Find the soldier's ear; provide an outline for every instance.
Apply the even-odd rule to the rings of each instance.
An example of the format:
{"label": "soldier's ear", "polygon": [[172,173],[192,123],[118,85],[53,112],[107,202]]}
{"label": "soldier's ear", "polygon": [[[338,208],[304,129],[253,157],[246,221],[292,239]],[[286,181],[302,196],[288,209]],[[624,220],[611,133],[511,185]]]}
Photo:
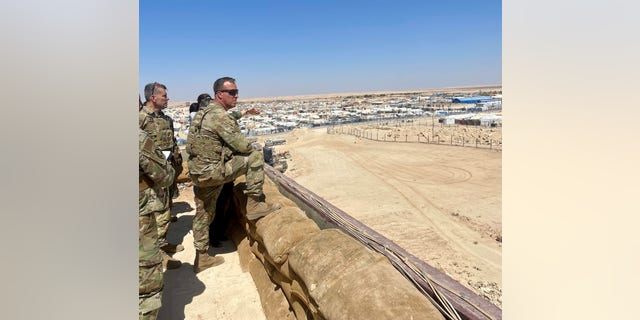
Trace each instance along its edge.
{"label": "soldier's ear", "polygon": [[156,99],[157,101],[157,96],[155,95],[151,95],[150,98],[149,102],[150,101],[155,104]]}

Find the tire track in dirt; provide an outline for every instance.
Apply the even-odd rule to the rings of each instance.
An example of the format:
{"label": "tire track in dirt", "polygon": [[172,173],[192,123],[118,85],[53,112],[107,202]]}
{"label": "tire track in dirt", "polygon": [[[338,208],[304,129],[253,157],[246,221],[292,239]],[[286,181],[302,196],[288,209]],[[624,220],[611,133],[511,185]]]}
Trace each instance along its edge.
{"label": "tire track in dirt", "polygon": [[[401,181],[408,185],[433,186],[448,185],[458,183],[463,183],[481,185],[470,180],[474,177],[471,171],[458,167],[443,165],[425,165],[421,166],[405,165],[400,166],[394,163],[394,179]],[[469,228],[490,238],[494,239],[501,238],[501,232],[496,230],[487,224],[474,221],[465,216],[461,216],[456,213],[445,212],[443,208],[437,205],[427,197],[422,196],[425,190],[419,190],[415,187],[410,187],[416,194],[421,196],[430,204],[444,215],[451,214],[455,214],[457,223],[463,223]],[[383,169],[390,167],[390,163],[374,160],[366,160],[365,164],[360,157],[360,165],[363,166],[366,164],[367,168],[371,169],[370,172],[374,173],[379,177],[387,176],[388,170]]]}
{"label": "tire track in dirt", "polygon": [[[418,166],[393,164],[394,168],[394,178],[403,181],[428,185],[434,185],[453,184],[466,182],[473,178],[472,173],[468,170],[452,166],[442,165],[426,165]],[[388,168],[391,164],[387,162],[379,163],[375,161],[371,162],[367,162],[367,165],[375,166],[378,172],[382,173],[385,172],[384,167]]]}
{"label": "tire track in dirt", "polygon": [[[341,143],[334,147],[364,170],[375,176],[380,181],[394,190],[423,217],[427,218],[438,232],[451,242],[458,244],[459,248],[469,253],[477,256],[477,244],[469,245],[483,236],[477,236],[472,238],[460,236],[466,234],[482,234],[490,238],[495,233],[491,227],[483,224],[474,222],[469,219],[455,218],[443,208],[437,205],[428,197],[424,196],[424,190],[419,190],[415,187],[412,187],[408,184],[414,184],[436,186],[460,183],[469,183],[473,176],[470,170],[453,166],[438,164],[416,166],[412,164],[404,165],[397,162],[380,160],[378,156],[370,156],[355,150],[353,145],[344,141],[340,141]],[[322,139],[312,138],[297,142],[297,147],[310,145],[316,148],[324,144]],[[501,255],[494,250],[479,250],[494,257]],[[393,167],[393,177],[388,177],[389,167]]]}
{"label": "tire track in dirt", "polygon": [[[494,267],[501,267],[495,263],[500,260],[500,253],[493,249],[489,246],[466,236],[469,234],[477,234],[477,231],[472,229],[465,225],[461,225],[448,217],[447,213],[430,199],[414,188],[393,177],[370,170],[370,165],[378,169],[388,167],[392,164],[383,163],[375,160],[365,159],[357,153],[343,154],[348,157],[365,170],[377,177],[384,183],[393,189],[415,209],[422,217],[426,218],[437,232],[451,244]],[[402,168],[409,172],[409,168],[398,167],[395,163],[396,169]]]}
{"label": "tire track in dirt", "polygon": [[[323,131],[310,130],[287,146],[291,152],[293,161],[306,166],[286,175],[294,176],[300,173],[299,181],[367,225],[384,235],[416,256],[453,277],[462,284],[482,295],[488,286],[500,292],[501,284],[501,244],[486,235],[492,230],[486,223],[500,227],[500,157],[472,149],[455,148],[410,144],[378,143],[366,140],[354,140],[353,136],[328,135]],[[488,298],[499,305],[499,293]]]}

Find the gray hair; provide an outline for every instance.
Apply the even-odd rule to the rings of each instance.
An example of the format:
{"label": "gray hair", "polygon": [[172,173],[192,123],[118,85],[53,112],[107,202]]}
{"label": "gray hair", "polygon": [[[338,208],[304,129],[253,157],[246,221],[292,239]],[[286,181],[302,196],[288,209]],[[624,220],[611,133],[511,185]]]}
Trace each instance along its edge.
{"label": "gray hair", "polygon": [[150,98],[155,92],[157,88],[161,88],[165,90],[166,90],[166,86],[162,84],[157,82],[152,82],[154,83],[149,83],[146,85],[145,86],[144,90],[145,100],[149,102]]}

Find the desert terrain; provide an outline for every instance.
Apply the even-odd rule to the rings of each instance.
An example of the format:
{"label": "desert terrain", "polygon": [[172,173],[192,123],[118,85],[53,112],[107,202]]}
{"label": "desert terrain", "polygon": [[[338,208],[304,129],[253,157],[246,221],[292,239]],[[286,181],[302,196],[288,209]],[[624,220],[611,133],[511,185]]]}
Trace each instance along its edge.
{"label": "desert terrain", "polygon": [[[287,175],[402,247],[410,253],[446,273],[454,279],[495,304],[501,307],[501,152],[490,149],[419,143],[385,142],[374,141],[343,134],[327,134],[327,128],[297,129],[279,136],[287,138],[287,143],[276,148],[289,151]],[[223,265],[206,270],[196,275],[192,272],[192,263],[195,255],[191,225],[195,211],[191,183],[180,183],[180,196],[174,200],[173,214],[177,214],[178,221],[170,225],[168,240],[184,244],[185,250],[173,256],[184,263],[178,270],[166,270],[163,303],[158,319],[265,319],[257,290],[249,273],[241,268],[237,251],[232,241],[223,241],[223,247],[209,249],[227,259]],[[263,136],[260,141],[275,136]]]}
{"label": "desert terrain", "polygon": [[349,214],[398,244],[412,254],[439,269],[480,295],[501,307],[501,192],[501,152],[486,149],[443,145],[373,141],[342,134],[328,134],[326,128],[297,129],[285,135],[288,144],[279,146],[279,150],[288,150],[291,156],[286,174]]}

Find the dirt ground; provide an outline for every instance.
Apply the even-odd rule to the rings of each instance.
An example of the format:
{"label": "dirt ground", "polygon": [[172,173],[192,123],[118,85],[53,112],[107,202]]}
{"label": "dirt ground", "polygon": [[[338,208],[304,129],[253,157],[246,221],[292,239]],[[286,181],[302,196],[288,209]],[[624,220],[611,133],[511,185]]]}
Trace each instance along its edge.
{"label": "dirt ground", "polygon": [[372,141],[341,134],[328,134],[326,128],[297,129],[283,136],[287,139],[286,145],[278,146],[277,150],[288,150],[291,156],[286,174],[349,214],[398,244],[412,254],[446,273],[464,285],[501,307],[501,247],[502,243],[501,218],[501,151],[454,146]]}
{"label": "dirt ground", "polygon": [[[377,142],[343,134],[328,134],[326,128],[313,129],[298,129],[281,136],[287,139],[287,143],[276,149],[289,151],[287,175],[399,245],[412,254],[444,272],[464,285],[501,307],[501,151],[444,145],[391,142]],[[174,202],[173,214],[177,214],[179,221],[170,225],[168,236],[169,242],[182,243],[186,249],[173,256],[184,263],[179,269],[166,271],[163,303],[158,320],[191,319],[265,319],[257,290],[249,273],[241,269],[238,254],[232,241],[223,241],[223,248],[210,248],[211,251],[224,257],[226,263],[194,275],[192,265],[195,254],[191,226],[195,210],[191,185],[182,183],[181,194]]]}
{"label": "dirt ground", "polygon": [[172,243],[181,243],[186,247],[184,251],[176,253],[173,257],[183,262],[182,266],[178,269],[165,271],[162,304],[157,320],[206,320],[210,319],[225,320],[256,320],[265,319],[258,292],[251,276],[247,270],[242,270],[236,248],[233,242],[229,240],[222,242],[223,247],[219,248],[210,247],[210,252],[224,257],[225,261],[222,265],[207,269],[196,275],[193,271],[193,264],[195,256],[193,241],[192,222],[195,215],[195,207],[191,183],[180,184],[180,196],[174,200],[173,214],[178,216],[178,221],[170,224],[167,239]]}

